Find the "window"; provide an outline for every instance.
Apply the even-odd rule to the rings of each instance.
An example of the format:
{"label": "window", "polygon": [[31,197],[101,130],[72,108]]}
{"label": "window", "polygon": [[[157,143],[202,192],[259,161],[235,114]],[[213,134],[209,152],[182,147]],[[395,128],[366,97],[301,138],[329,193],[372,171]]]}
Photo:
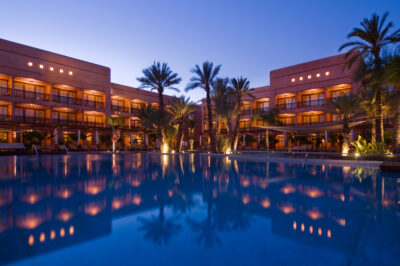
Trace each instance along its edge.
{"label": "window", "polygon": [[239,128],[245,129],[246,128],[250,128],[250,120],[240,120]]}
{"label": "window", "polygon": [[141,103],[133,102],[131,104],[131,108],[137,110],[139,110],[143,108],[144,106],[145,108],[145,103]]}
{"label": "window", "polygon": [[65,112],[53,111],[52,116],[53,120],[59,120],[72,121],[76,121],[76,113]]}
{"label": "window", "polygon": [[332,99],[335,98],[350,94],[351,89],[350,91],[350,89],[346,89],[344,90],[340,90],[332,91]]}
{"label": "window", "polygon": [[0,87],[5,88],[9,87],[8,86],[8,81],[4,79],[0,79]]}
{"label": "window", "polygon": [[15,92],[17,97],[34,98],[40,100],[44,100],[45,87],[43,86],[28,83],[16,82],[15,81],[14,86],[16,90]]}
{"label": "window", "polygon": [[27,108],[15,107],[14,112],[15,112],[15,116],[20,117],[24,117],[39,118],[43,118],[44,120],[45,114],[45,113],[43,109],[31,109]]}
{"label": "window", "polygon": [[278,98],[278,106],[282,107],[286,109],[295,108],[295,98],[293,95],[292,97],[280,98]]}
{"label": "window", "polygon": [[116,106],[123,107],[124,103],[123,105],[123,100],[112,100],[112,105]]}
{"label": "window", "polygon": [[323,113],[318,115],[303,115],[302,118],[302,124],[310,124],[321,123],[325,121]]}
{"label": "window", "polygon": [[250,104],[248,103],[243,103],[241,106],[241,111],[245,112],[250,111]]}
{"label": "window", "polygon": [[141,121],[136,119],[135,120],[131,120],[131,127],[136,128],[141,127]]}
{"label": "window", "polygon": [[90,94],[86,94],[86,92],[84,95],[84,99],[90,101],[98,102],[102,102],[102,96]]}
{"label": "window", "polygon": [[94,123],[99,124],[103,123],[103,120],[101,115],[89,115],[85,114],[84,117],[84,121],[87,123]]}
{"label": "window", "polygon": [[269,101],[264,101],[266,102],[257,102],[257,109],[261,111],[267,111],[269,108]]}
{"label": "window", "polygon": [[325,97],[323,92],[321,93],[319,93],[302,95],[302,101],[304,106],[316,106],[324,104],[324,99]]}
{"label": "window", "polygon": [[4,105],[0,106],[0,116],[4,116],[3,117],[8,115],[8,106]]}
{"label": "window", "polygon": [[295,118],[294,116],[292,117],[278,117],[278,121],[283,125],[291,125],[295,124]]}

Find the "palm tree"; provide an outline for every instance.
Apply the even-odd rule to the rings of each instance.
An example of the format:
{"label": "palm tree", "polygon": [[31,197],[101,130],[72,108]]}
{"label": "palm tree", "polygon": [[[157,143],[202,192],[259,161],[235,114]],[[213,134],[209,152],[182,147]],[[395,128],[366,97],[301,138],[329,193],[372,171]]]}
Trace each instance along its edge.
{"label": "palm tree", "polygon": [[[163,95],[164,89],[171,89],[175,91],[179,92],[179,90],[173,86],[180,83],[181,79],[177,73],[173,73],[172,71],[166,63],[154,62],[151,66],[143,70],[144,77],[137,78],[138,81],[141,82],[141,88],[149,88],[152,90],[157,90],[159,99],[159,119],[162,119],[163,113],[165,109]],[[165,139],[164,141],[165,133],[164,128],[161,127],[162,140],[162,144],[165,144]]]}
{"label": "palm tree", "polygon": [[[110,125],[112,128],[112,137],[116,135],[116,129],[118,129],[120,127],[124,126],[125,122],[125,118],[123,116],[119,115],[115,117],[106,117],[106,124]],[[112,141],[112,147],[114,153],[115,151],[115,141]]]}
{"label": "palm tree", "polygon": [[206,93],[208,116],[209,132],[211,145],[210,146],[212,152],[216,152],[216,145],[214,133],[213,128],[212,120],[211,93],[211,87],[213,83],[220,70],[221,65],[214,67],[213,63],[207,61],[203,63],[202,68],[197,64],[193,70],[192,68],[191,72],[196,75],[190,79],[190,83],[187,86],[185,90],[186,92],[193,89],[198,88],[205,89]]}
{"label": "palm tree", "polygon": [[[379,75],[382,65],[382,53],[384,49],[392,44],[400,41],[400,30],[396,30],[393,34],[389,34],[389,30],[393,26],[392,22],[385,24],[388,13],[385,13],[381,18],[374,13],[370,19],[365,18],[361,23],[361,28],[354,28],[353,31],[348,34],[348,38],[357,38],[358,40],[348,42],[342,45],[339,49],[339,51],[349,47],[351,49],[346,53],[347,65],[349,68],[356,62],[364,61],[371,65],[374,75]],[[383,103],[382,98],[382,91],[381,84],[375,84],[376,88],[376,107],[378,116],[377,123],[377,142],[384,142],[383,116],[382,107]]]}
{"label": "palm tree", "polygon": [[249,88],[250,82],[246,79],[248,78],[239,77],[241,78],[232,78],[231,81],[230,93],[233,95],[236,100],[236,109],[237,111],[235,124],[230,141],[232,149],[235,151],[237,147],[238,139],[238,131],[240,123],[240,118],[241,114],[240,112],[242,103],[242,99],[246,96],[254,97],[250,92],[250,86]]}
{"label": "palm tree", "polygon": [[387,76],[387,81],[394,86],[395,90],[396,99],[395,102],[396,102],[395,107],[395,130],[394,147],[394,151],[396,152],[400,152],[400,55],[397,55],[392,61],[387,68],[386,74]]}
{"label": "palm tree", "polygon": [[216,138],[218,139],[220,132],[221,116],[220,114],[224,112],[225,107],[223,103],[227,100],[228,87],[229,79],[227,78],[217,78],[214,83],[212,87],[212,93],[211,91],[212,96],[213,104],[215,108],[216,126]]}
{"label": "palm tree", "polygon": [[257,120],[263,122],[263,124],[267,126],[266,131],[266,149],[269,150],[269,131],[268,126],[273,125],[277,123],[277,118],[279,114],[279,109],[275,108],[269,110],[265,113],[261,114],[255,114],[253,117],[253,121]]}
{"label": "palm tree", "polygon": [[376,125],[377,115],[376,94],[375,92],[372,88],[368,87],[362,91],[362,98],[361,96],[360,106],[371,120],[371,141],[376,142]]}
{"label": "palm tree", "polygon": [[359,99],[356,95],[352,94],[348,94],[334,99],[327,109],[330,113],[334,114],[339,115],[343,125],[343,132],[344,138],[343,143],[343,147],[342,149],[344,153],[347,153],[349,149],[350,139],[349,137],[350,133],[350,128],[349,124],[351,119],[359,109]]}
{"label": "palm tree", "polygon": [[178,122],[179,127],[178,130],[177,151],[180,152],[182,147],[183,137],[183,131],[184,123],[185,119],[188,115],[196,110],[196,106],[194,103],[190,102],[190,97],[186,98],[185,96],[180,96],[182,97],[174,97],[171,102],[170,105],[169,110],[170,112]]}

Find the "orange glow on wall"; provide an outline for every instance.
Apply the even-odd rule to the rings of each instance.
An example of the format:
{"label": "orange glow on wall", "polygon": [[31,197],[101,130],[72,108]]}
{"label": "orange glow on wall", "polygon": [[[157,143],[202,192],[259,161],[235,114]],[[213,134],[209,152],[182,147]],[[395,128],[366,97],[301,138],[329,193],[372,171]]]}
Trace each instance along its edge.
{"label": "orange glow on wall", "polygon": [[95,195],[103,191],[103,188],[101,188],[98,186],[92,185],[88,185],[90,186],[85,187],[85,193],[93,195]]}
{"label": "orange glow on wall", "polygon": [[34,236],[32,235],[30,235],[28,239],[28,245],[31,246],[34,244]]}
{"label": "orange glow on wall", "polygon": [[312,234],[313,234],[313,226],[310,226],[309,229],[309,233]]}
{"label": "orange glow on wall", "polygon": [[100,208],[98,206],[92,205],[90,206],[85,207],[85,213],[90,215],[93,216],[97,215],[100,211]]}
{"label": "orange glow on wall", "polygon": [[56,235],[55,231],[53,230],[51,230],[50,234],[50,238],[51,240],[55,239]]}
{"label": "orange glow on wall", "polygon": [[29,229],[33,229],[35,228],[43,222],[43,219],[39,217],[33,216],[28,216],[28,217],[22,220],[17,222],[17,226],[22,228]]}
{"label": "orange glow on wall", "polygon": [[71,219],[74,215],[72,212],[67,211],[63,211],[61,212],[57,215],[57,219],[61,220],[65,222],[66,222]]}
{"label": "orange glow on wall", "polygon": [[304,232],[305,228],[304,224],[301,224],[301,231]]}
{"label": "orange glow on wall", "polygon": [[313,189],[307,189],[305,192],[306,195],[312,198],[316,198],[320,197],[324,195],[324,192],[323,191],[316,188],[311,188]]}
{"label": "orange glow on wall", "polygon": [[172,190],[168,190],[168,196],[171,197],[173,196],[173,191]]}
{"label": "orange glow on wall", "polygon": [[341,226],[345,226],[346,224],[346,220],[342,218],[343,219],[339,219],[338,222]]}
{"label": "orange glow on wall", "polygon": [[269,208],[270,206],[270,200],[269,199],[265,199],[261,201],[261,206],[264,208]]}
{"label": "orange glow on wall", "polygon": [[290,185],[287,185],[281,188],[281,192],[285,194],[290,194],[296,192],[296,188],[294,186],[289,184]]}
{"label": "orange glow on wall", "polygon": [[332,234],[330,229],[328,229],[327,233],[327,237],[330,238],[331,238]]}
{"label": "orange glow on wall", "polygon": [[122,203],[120,200],[116,199],[114,199],[112,203],[112,207],[114,210],[118,210],[120,207],[121,209]]}
{"label": "orange glow on wall", "polygon": [[289,205],[283,205],[285,206],[281,206],[280,209],[284,214],[289,214],[295,212],[295,211],[294,207],[293,207]]}
{"label": "orange glow on wall", "polygon": [[297,224],[295,220],[293,223],[293,229],[296,230],[297,228]]}
{"label": "orange glow on wall", "polygon": [[46,241],[45,240],[45,233],[42,232],[39,237],[39,241],[42,242]]}
{"label": "orange glow on wall", "polygon": [[140,180],[135,180],[137,179],[133,180],[132,180],[131,184],[133,187],[137,187],[140,186],[141,183]]}
{"label": "orange glow on wall", "polygon": [[243,195],[242,198],[242,202],[245,206],[246,205],[250,202],[250,197],[247,195]]}
{"label": "orange glow on wall", "polygon": [[133,198],[133,204],[136,205],[140,205],[142,201],[142,199],[139,195],[135,195]]}
{"label": "orange glow on wall", "polygon": [[65,235],[65,230],[66,229],[62,228],[60,230],[60,237],[64,237]]}
{"label": "orange glow on wall", "polygon": [[314,220],[315,220],[319,219],[323,217],[323,214],[317,210],[310,210],[312,211],[308,211],[306,212],[307,216]]}
{"label": "orange glow on wall", "polygon": [[241,183],[243,187],[248,187],[250,185],[250,181],[246,179],[244,180],[242,180]]}
{"label": "orange glow on wall", "polygon": [[320,228],[318,228],[318,235],[321,236],[322,234],[322,229]]}
{"label": "orange glow on wall", "polygon": [[74,235],[75,229],[73,228],[75,227],[71,225],[69,228],[69,235]]}

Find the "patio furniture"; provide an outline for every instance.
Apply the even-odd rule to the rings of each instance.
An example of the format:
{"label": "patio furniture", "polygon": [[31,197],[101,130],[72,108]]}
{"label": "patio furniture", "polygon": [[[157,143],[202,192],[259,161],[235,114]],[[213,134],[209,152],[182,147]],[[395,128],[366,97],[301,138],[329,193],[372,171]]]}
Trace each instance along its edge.
{"label": "patio furniture", "polygon": [[0,143],[0,150],[21,150],[26,149],[26,148],[23,143]]}

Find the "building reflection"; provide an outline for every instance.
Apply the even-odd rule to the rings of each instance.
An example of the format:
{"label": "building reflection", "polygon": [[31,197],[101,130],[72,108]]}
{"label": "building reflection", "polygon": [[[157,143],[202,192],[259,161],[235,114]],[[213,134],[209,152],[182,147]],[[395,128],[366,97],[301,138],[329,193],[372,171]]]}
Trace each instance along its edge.
{"label": "building reflection", "polygon": [[[316,166],[290,167],[281,163],[242,162],[227,158],[212,159],[209,155],[180,154],[170,155],[143,154],[113,155],[44,156],[40,159],[27,160],[22,157],[3,157],[7,164],[0,172],[0,241],[8,244],[0,246],[0,263],[2,264],[69,246],[112,233],[111,224],[113,218],[135,214],[139,215],[139,230],[145,238],[159,245],[166,245],[186,226],[192,230],[196,243],[209,248],[224,244],[219,233],[251,229],[253,217],[264,217],[271,220],[271,233],[304,243],[337,250],[345,253],[355,245],[362,230],[360,226],[373,213],[375,220],[368,220],[377,231],[395,234],[399,233],[396,203],[399,199],[395,178],[368,170],[365,174],[361,169],[337,168],[326,165]],[[204,217],[191,217],[190,210],[198,205],[194,200],[194,195],[201,195],[203,204],[207,205]],[[158,209],[153,217],[141,217],[141,212]],[[384,245],[396,245],[399,249],[399,242],[394,240]],[[187,214],[185,220],[177,219],[182,212]],[[165,208],[171,208],[172,212],[166,213]],[[371,239],[370,246],[378,245]]]}

